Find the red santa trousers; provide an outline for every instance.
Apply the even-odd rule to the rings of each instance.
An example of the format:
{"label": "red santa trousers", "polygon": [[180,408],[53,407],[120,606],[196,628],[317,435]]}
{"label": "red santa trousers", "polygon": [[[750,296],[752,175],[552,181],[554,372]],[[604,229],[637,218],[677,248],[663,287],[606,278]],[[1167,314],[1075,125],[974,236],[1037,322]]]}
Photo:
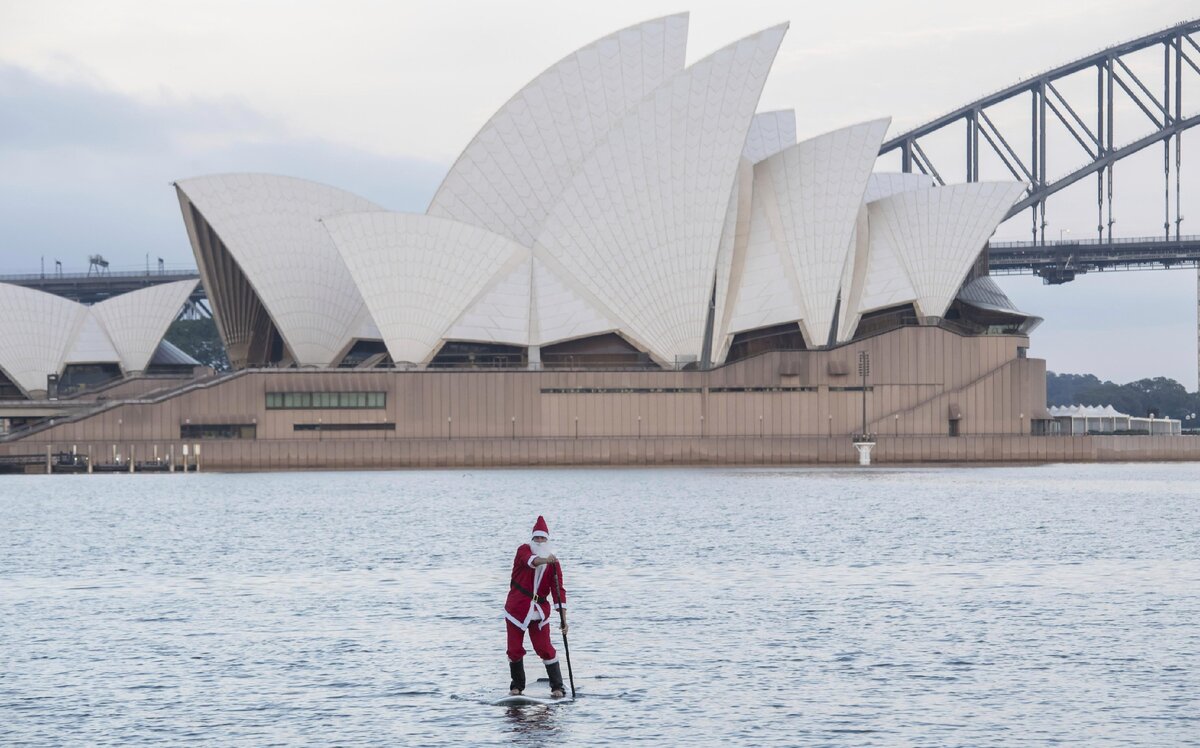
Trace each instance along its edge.
{"label": "red santa trousers", "polygon": [[[547,665],[557,662],[557,656],[556,651],[551,642],[549,625],[541,626],[539,621],[534,621],[529,626],[528,631],[530,641],[535,652]],[[515,662],[522,659],[526,653],[523,644],[525,631],[510,621],[506,619],[507,635],[507,655],[510,661]]]}

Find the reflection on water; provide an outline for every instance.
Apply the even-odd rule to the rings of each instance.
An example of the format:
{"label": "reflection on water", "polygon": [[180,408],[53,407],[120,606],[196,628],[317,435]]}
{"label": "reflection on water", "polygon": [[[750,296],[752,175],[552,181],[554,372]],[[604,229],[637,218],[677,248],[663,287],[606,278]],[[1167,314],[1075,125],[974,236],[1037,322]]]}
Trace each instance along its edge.
{"label": "reflection on water", "polygon": [[[0,745],[122,745],[540,745],[693,744],[797,745],[996,744],[1180,745],[1194,739],[1200,705],[1195,621],[1200,619],[1199,465],[1079,465],[964,469],[754,469],[441,471],[349,474],[5,477],[0,488]],[[579,699],[574,703],[506,708],[488,704],[508,690],[501,611],[512,554],[539,513],[547,515],[571,586],[571,658]],[[549,689],[533,656],[528,658],[529,694]]]}
{"label": "reflection on water", "polygon": [[511,733],[522,738],[532,739],[538,742],[555,740],[557,733],[556,717],[558,709],[564,705],[528,705],[509,707],[505,709],[505,715],[508,721]]}

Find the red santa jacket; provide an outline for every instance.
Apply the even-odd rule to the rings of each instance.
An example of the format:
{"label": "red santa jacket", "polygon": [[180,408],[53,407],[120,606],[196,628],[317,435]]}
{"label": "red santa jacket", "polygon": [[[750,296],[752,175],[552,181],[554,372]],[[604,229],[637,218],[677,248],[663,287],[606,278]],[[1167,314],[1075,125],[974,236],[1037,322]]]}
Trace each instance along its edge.
{"label": "red santa jacket", "polygon": [[566,603],[566,589],[562,581],[561,568],[558,564],[543,564],[535,567],[533,563],[536,557],[527,543],[518,548],[514,559],[510,587],[505,606],[505,618],[523,630],[537,621],[542,628],[550,623],[550,596],[554,597],[554,609],[562,609]]}

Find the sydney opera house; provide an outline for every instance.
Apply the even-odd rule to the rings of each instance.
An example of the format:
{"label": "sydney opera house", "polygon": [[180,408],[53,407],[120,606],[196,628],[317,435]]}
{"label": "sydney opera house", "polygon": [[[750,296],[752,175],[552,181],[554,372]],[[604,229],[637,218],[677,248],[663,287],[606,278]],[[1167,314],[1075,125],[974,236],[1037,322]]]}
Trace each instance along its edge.
{"label": "sydney opera house", "polygon": [[155,286],[116,296],[88,307],[56,295],[7,284],[0,284],[0,400],[38,398],[56,399],[60,394],[150,372],[179,371],[191,372],[198,362],[162,338],[195,287],[195,282],[183,281]]}
{"label": "sydney opera house", "polygon": [[[74,417],[38,432],[37,439],[60,444],[109,439],[120,420],[123,440],[142,443],[200,439],[217,464],[246,467],[640,461],[772,461],[841,459],[855,433],[907,439],[894,458],[999,456],[999,441],[954,447],[955,437],[1004,438],[1038,433],[1046,424],[1044,362],[1025,356],[1037,319],[1016,309],[986,272],[985,244],[1026,185],[1013,182],[936,185],[924,175],[876,172],[876,160],[890,122],[884,117],[800,140],[794,111],[758,111],[759,98],[788,26],[769,27],[685,66],[688,16],[654,19],[610,34],[554,63],[506,102],[465,147],[423,213],[397,213],[333,186],[266,174],[227,174],[180,179],[175,186],[186,230],[233,372],[156,396]],[[33,383],[67,355],[0,361],[9,381]],[[140,371],[162,325],[146,323],[136,361],[114,339],[111,346],[127,371]],[[92,312],[72,311],[74,329],[107,322],[99,304]]]}

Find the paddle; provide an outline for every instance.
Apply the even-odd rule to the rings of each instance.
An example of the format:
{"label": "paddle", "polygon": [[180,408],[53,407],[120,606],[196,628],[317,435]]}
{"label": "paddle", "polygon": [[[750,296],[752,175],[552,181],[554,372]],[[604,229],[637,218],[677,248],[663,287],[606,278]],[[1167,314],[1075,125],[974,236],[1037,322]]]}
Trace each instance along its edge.
{"label": "paddle", "polygon": [[[576,695],[570,657],[568,639],[565,628],[562,632],[564,651],[567,663],[569,680],[571,688],[572,699],[575,699]],[[559,568],[555,573],[556,600],[559,604],[560,620],[560,625],[564,627],[566,624],[564,608],[562,606],[561,579],[558,571],[561,570],[561,564],[557,564]]]}

